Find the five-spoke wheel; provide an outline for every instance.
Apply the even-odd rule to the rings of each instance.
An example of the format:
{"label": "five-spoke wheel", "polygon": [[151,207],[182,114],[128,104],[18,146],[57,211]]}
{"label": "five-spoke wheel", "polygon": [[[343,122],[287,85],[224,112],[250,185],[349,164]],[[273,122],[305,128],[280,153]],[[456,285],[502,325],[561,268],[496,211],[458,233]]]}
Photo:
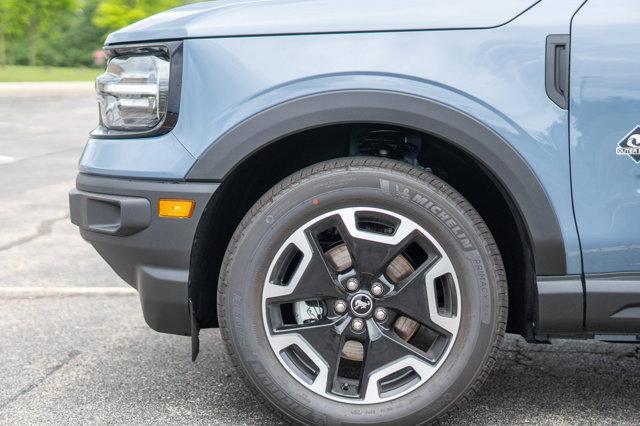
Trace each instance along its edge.
{"label": "five-spoke wheel", "polygon": [[277,253],[269,269],[263,292],[264,322],[270,345],[285,368],[301,383],[320,395],[337,400],[347,399],[352,403],[375,403],[400,397],[425,382],[441,364],[458,332],[460,301],[457,276],[450,259],[441,246],[424,228],[407,218],[391,211],[365,207],[353,207],[328,212],[303,225],[288,238]]}

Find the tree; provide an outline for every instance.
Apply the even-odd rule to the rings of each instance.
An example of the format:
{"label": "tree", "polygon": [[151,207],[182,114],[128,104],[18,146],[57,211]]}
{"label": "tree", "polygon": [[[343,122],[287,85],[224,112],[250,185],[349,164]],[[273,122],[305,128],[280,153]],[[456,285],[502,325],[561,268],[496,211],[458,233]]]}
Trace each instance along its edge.
{"label": "tree", "polygon": [[149,16],[178,6],[186,2],[179,0],[100,0],[92,22],[97,26],[111,32],[117,30]]}
{"label": "tree", "polygon": [[54,66],[94,66],[93,55],[96,50],[102,47],[103,42],[104,30],[98,28],[91,22],[100,0],[82,0],[78,9],[72,14],[66,14],[57,19],[58,25],[50,28],[42,34],[39,45],[38,63]]}
{"label": "tree", "polygon": [[78,0],[22,0],[26,10],[25,16],[28,20],[29,65],[36,65],[37,61],[38,45],[41,33],[57,25],[57,19],[78,9]]}
{"label": "tree", "polygon": [[8,40],[11,40],[19,37],[24,34],[24,29],[27,23],[25,16],[26,9],[24,1],[18,0],[0,0],[0,66],[4,66],[7,62],[6,57],[6,49]]}

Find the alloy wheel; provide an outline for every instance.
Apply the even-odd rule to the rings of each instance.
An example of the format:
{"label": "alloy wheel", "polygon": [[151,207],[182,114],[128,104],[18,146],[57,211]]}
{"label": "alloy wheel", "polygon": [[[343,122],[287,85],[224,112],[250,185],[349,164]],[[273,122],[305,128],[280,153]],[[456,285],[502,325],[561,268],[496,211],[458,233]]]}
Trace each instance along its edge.
{"label": "alloy wheel", "polygon": [[319,395],[334,400],[356,404],[369,404],[389,401],[412,392],[431,378],[446,359],[457,336],[460,325],[461,302],[457,276],[450,258],[435,238],[422,227],[408,218],[391,211],[365,207],[354,207],[336,210],[317,217],[294,231],[279,249],[269,267],[262,295],[262,308],[265,331],[272,350],[285,369],[300,383]]}

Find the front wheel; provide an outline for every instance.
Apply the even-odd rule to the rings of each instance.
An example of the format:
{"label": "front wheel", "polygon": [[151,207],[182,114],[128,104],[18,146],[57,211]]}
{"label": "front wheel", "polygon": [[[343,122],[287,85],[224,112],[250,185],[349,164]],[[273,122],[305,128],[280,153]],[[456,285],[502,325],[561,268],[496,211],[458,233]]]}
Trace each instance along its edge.
{"label": "front wheel", "polygon": [[310,424],[375,423],[417,424],[438,418],[476,391],[490,369],[505,330],[507,310],[507,289],[504,270],[497,246],[482,219],[460,194],[431,174],[403,163],[375,158],[349,158],[322,163],[296,173],[272,188],[249,212],[237,230],[227,250],[219,282],[219,321],[228,351],[240,373],[259,398],[269,402],[292,420]]}

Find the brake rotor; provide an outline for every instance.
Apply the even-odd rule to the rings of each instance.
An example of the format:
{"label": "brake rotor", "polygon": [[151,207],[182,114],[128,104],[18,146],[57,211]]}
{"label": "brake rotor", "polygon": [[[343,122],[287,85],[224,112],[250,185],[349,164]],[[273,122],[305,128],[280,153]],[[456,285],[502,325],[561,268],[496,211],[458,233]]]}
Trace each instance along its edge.
{"label": "brake rotor", "polygon": [[343,243],[328,250],[325,254],[327,258],[335,270],[339,273],[341,273],[347,270],[352,267],[352,262],[350,254],[347,248],[346,244]]}
{"label": "brake rotor", "polygon": [[386,270],[386,274],[394,283],[398,283],[411,275],[415,270],[414,268],[408,260],[404,255],[400,254],[390,263]]}
{"label": "brake rotor", "polygon": [[[351,257],[346,244],[342,243],[328,250],[325,254],[329,262],[338,273],[346,272],[353,264]],[[410,276],[416,270],[404,255],[400,254],[389,264],[386,270],[387,277],[394,283],[398,283]],[[419,327],[419,323],[405,316],[399,316],[394,323],[394,330],[403,341],[408,341],[417,331]],[[363,361],[363,346],[360,342],[354,341],[346,341],[343,347],[341,357],[354,361]]]}
{"label": "brake rotor", "polygon": [[394,325],[394,329],[398,336],[405,341],[408,341],[417,331],[419,327],[419,323],[405,316],[401,316],[395,321]]}
{"label": "brake rotor", "polygon": [[341,356],[346,359],[353,361],[359,361],[359,362],[363,360],[363,346],[359,341],[350,340],[345,342],[343,346]]}

